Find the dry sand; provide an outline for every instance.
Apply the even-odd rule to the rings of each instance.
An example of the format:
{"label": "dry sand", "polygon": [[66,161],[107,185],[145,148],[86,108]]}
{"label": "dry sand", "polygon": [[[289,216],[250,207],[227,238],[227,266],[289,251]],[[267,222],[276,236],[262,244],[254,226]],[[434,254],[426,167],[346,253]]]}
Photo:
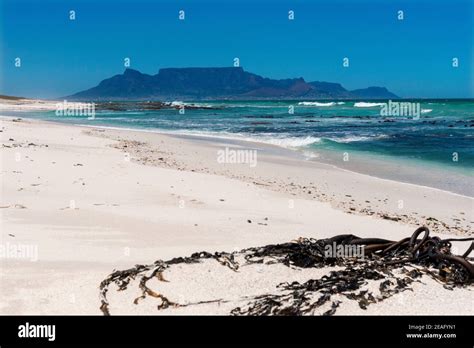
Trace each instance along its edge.
{"label": "dry sand", "polygon": [[[301,237],[323,238],[339,234],[351,234],[397,240],[409,236],[418,225],[427,224],[438,236],[472,235],[473,198],[435,189],[380,179],[301,159],[276,147],[247,143],[233,143],[228,146],[258,149],[258,165],[253,169],[247,164],[217,164],[216,151],[227,145],[207,139],[196,139],[133,131],[88,128],[23,119],[15,121],[9,116],[0,120],[1,153],[0,160],[0,243],[12,247],[30,246],[38,252],[36,259],[5,257],[0,259],[0,314],[101,314],[98,285],[111,271],[179,256],[186,256],[196,251],[233,251],[248,247],[289,241]],[[171,282],[163,285],[177,300],[192,301],[219,297],[229,299],[229,304],[217,303],[157,311],[152,299],[147,299],[137,306],[130,301],[139,293],[111,293],[113,313],[182,314],[224,314],[245,295],[268,291],[281,281],[321,276],[321,269],[296,272],[282,266],[275,266],[265,270],[249,267],[238,274],[214,264],[205,264],[205,273],[186,268],[166,275]],[[344,300],[336,314],[474,314],[472,288],[448,290],[425,276],[422,283],[414,285],[414,289],[362,310],[355,301]],[[467,247],[467,243],[454,243],[455,252],[462,253]]]}

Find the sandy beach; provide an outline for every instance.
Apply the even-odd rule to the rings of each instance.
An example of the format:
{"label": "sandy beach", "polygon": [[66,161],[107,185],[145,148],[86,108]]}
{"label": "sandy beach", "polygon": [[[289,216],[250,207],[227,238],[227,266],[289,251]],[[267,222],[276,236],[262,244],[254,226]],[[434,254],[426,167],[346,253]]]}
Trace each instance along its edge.
{"label": "sandy beach", "polygon": [[[437,189],[378,178],[303,159],[292,151],[269,145],[126,130],[94,128],[60,124],[23,118],[1,117],[0,196],[0,240],[3,245],[32,247],[37,253],[22,258],[6,257],[0,259],[0,314],[100,314],[99,283],[114,270],[130,268],[137,264],[150,264],[157,260],[189,255],[197,251],[233,251],[254,246],[287,242],[301,237],[318,239],[343,234],[398,240],[410,236],[417,226],[426,225],[438,237],[472,236],[474,198]],[[205,273],[192,267],[165,273],[168,282],[157,286],[176,300],[194,302],[220,297],[224,301],[158,311],[151,298],[136,305],[132,303],[138,292],[136,287],[122,293],[110,292],[112,314],[228,314],[231,309],[245,301],[241,296],[268,292],[281,282],[319,277],[327,270],[308,270],[297,272],[280,264],[263,270],[257,266],[241,269],[238,274],[205,261]],[[343,300],[337,314],[426,314],[445,315],[452,314],[473,315],[472,288],[449,290],[425,275],[420,283],[413,284],[414,291],[407,291],[362,310],[355,301]],[[217,162],[217,152],[226,148],[256,150],[258,155],[256,165]],[[453,251],[462,254],[470,243],[454,242]]]}

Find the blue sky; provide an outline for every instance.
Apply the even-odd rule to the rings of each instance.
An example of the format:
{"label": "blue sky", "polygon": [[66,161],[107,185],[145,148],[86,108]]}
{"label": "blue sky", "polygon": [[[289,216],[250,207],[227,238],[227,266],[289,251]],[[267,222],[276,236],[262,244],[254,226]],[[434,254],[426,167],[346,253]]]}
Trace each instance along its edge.
{"label": "blue sky", "polygon": [[[439,98],[474,97],[474,43],[473,24],[474,0],[363,0],[293,0],[289,1],[267,0],[168,0],[63,1],[55,0],[0,0],[0,94],[47,98],[62,97],[94,86],[103,79],[123,72],[125,57],[131,58],[131,67],[145,73],[156,74],[162,67],[191,67],[232,66],[234,57],[238,57],[244,70],[273,78],[303,77],[308,80],[339,82],[349,89],[377,86],[385,86],[398,95],[405,97],[428,97]],[[183,22],[178,19],[178,12],[182,8],[187,16]],[[404,10],[404,21],[397,20],[397,10]],[[459,68],[452,68],[452,57],[459,58]],[[342,62],[343,57],[349,57],[349,67],[344,69]],[[69,10],[76,11],[76,20],[69,20]],[[288,20],[288,10],[295,11],[295,20]],[[15,57],[21,57],[21,67],[15,67]]]}

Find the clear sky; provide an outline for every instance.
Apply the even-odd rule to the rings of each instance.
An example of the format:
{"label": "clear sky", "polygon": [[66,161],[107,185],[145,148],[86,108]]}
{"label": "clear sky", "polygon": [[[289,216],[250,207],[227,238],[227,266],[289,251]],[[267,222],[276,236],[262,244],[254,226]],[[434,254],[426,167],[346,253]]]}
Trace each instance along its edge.
{"label": "clear sky", "polygon": [[[474,97],[474,20],[474,0],[285,0],[153,0],[67,0],[0,0],[0,94],[52,98],[71,94],[94,86],[102,80],[124,71],[124,58],[130,58],[132,68],[148,74],[156,74],[161,67],[195,67],[232,66],[234,57],[238,57],[244,70],[272,78],[304,77],[306,81],[323,81],[338,82],[348,89],[383,86],[403,97],[428,97],[439,98]],[[179,20],[178,11],[185,10],[185,21]],[[294,20],[287,19],[289,10],[294,10]],[[343,67],[343,57],[349,58],[349,67]],[[452,59],[457,57],[460,65],[454,69]],[[398,10],[403,10],[404,20],[398,20]],[[76,20],[70,20],[70,9],[75,11]],[[16,57],[21,58],[21,67],[15,67]]]}

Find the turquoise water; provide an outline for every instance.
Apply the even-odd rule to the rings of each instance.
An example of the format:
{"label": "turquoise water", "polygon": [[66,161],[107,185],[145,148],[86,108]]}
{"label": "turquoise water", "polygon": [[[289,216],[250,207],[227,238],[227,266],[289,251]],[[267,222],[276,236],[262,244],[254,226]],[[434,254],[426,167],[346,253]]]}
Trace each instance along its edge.
{"label": "turquoise water", "polygon": [[[306,101],[217,101],[185,103],[185,113],[181,114],[177,108],[171,108],[156,110],[143,110],[135,103],[129,102],[121,104],[125,110],[117,111],[104,110],[96,112],[95,120],[89,120],[84,116],[56,116],[54,111],[15,114],[70,123],[154,130],[180,134],[188,134],[251,140],[277,145],[301,151],[308,156],[319,151],[355,152],[375,156],[380,156],[399,161],[404,160],[422,162],[432,165],[452,168],[457,171],[470,172],[474,166],[474,100],[412,100],[403,102],[419,103],[419,119],[414,108],[412,114],[397,115],[396,111],[388,115],[381,115],[383,101],[372,102],[362,101]],[[186,106],[194,106],[200,109],[186,109]]]}

